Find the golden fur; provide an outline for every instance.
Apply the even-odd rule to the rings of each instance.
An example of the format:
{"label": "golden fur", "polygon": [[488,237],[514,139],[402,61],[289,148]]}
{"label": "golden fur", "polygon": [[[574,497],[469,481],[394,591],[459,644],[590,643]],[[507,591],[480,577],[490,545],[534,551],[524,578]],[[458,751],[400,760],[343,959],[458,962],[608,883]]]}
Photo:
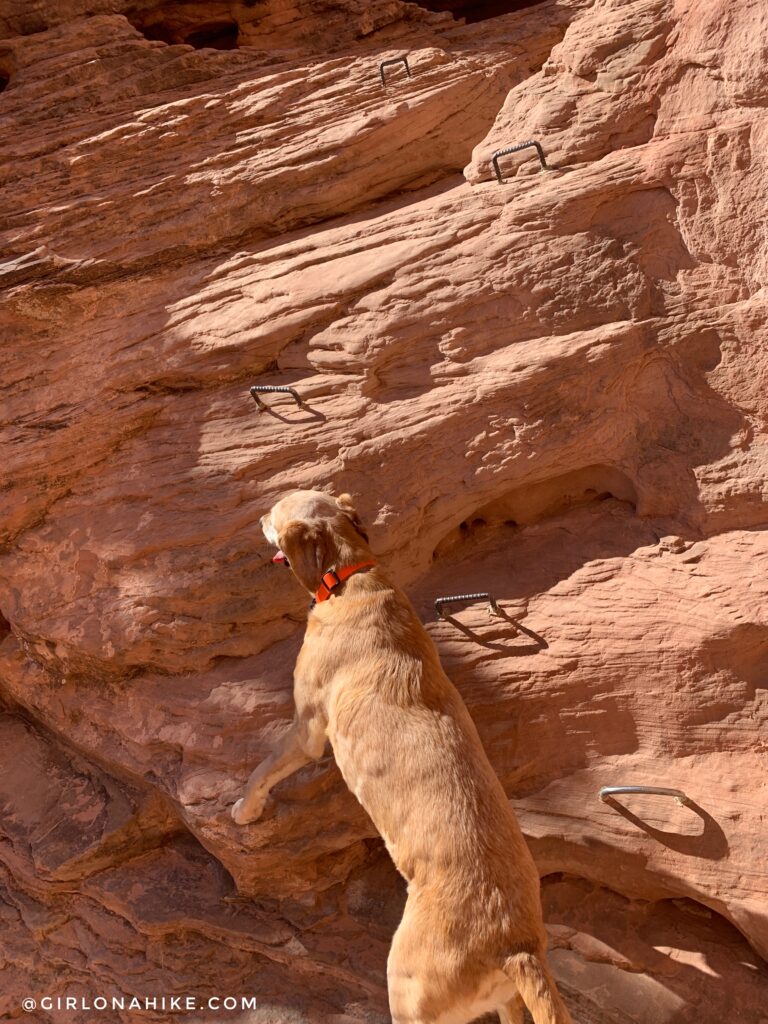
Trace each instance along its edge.
{"label": "golden fur", "polygon": [[[251,775],[244,796],[233,806],[233,819],[242,824],[258,819],[272,785],[323,753],[328,738],[345,781],[380,831],[395,864],[408,883],[408,902],[390,950],[387,970],[391,1014],[394,1024],[462,1024],[489,1010],[497,1010],[503,1024],[522,1024],[524,1003],[537,1024],[571,1024],[547,967],[537,872],[505,794],[487,758],[474,725],[457,690],[444,673],[435,648],[407,598],[377,566],[355,574],[309,614],[306,634],[294,673],[295,718],[280,745]],[[302,491],[283,498],[261,522],[267,539],[284,551],[298,580],[313,594],[324,571],[373,557],[349,496],[335,499],[322,492]]]}

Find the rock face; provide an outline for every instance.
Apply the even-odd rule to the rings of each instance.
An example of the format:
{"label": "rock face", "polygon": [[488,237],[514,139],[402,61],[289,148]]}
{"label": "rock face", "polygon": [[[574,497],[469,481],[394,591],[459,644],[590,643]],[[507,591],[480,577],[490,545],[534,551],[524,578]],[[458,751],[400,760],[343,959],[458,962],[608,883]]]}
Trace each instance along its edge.
{"label": "rock face", "polygon": [[[768,870],[764,840],[768,657],[768,380],[764,206],[768,144],[767,8],[757,0],[551,0],[489,18],[518,4],[293,3],[9,0],[0,18],[0,122],[5,151],[2,175],[3,488],[0,494],[0,800],[1,1011],[16,1017],[23,996],[196,995],[200,1022],[222,1017],[202,1004],[212,995],[257,995],[253,1022],[387,1021],[384,962],[403,899],[401,884],[330,756],[280,784],[261,822],[240,830],[227,814],[249,771],[291,715],[291,668],[302,634],[307,600],[291,577],[272,565],[257,520],[289,488],[326,486],[353,492],[377,553],[409,590],[474,718],[537,858],[560,984],[582,1024],[768,1023]],[[600,786],[629,784],[683,789],[689,805],[646,794],[598,801]],[[436,596],[490,591],[502,614],[471,602],[438,619]],[[267,395],[272,410],[259,414],[247,391],[251,384],[295,386],[306,404]],[[492,153],[531,139],[544,147],[546,170],[531,147],[501,158],[496,182]],[[167,1020],[171,1015],[108,1009],[100,1021]]]}

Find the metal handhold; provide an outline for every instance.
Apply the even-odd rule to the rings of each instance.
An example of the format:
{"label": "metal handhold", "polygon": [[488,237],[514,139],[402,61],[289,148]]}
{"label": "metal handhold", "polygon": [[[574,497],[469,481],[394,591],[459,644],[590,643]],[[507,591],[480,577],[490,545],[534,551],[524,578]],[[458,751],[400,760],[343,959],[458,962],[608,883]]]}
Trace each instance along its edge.
{"label": "metal handhold", "polygon": [[384,71],[385,67],[402,63],[404,64],[408,77],[410,78],[411,74],[408,62],[407,56],[400,56],[400,57],[389,59],[382,62],[379,67],[382,86],[386,86]]}
{"label": "metal handhold", "polygon": [[437,598],[434,603],[436,612],[440,618],[445,618],[442,605],[446,604],[471,600],[484,599],[488,599],[489,605],[488,610],[491,615],[501,615],[495,600],[488,592],[468,594],[447,596]]}
{"label": "metal handhold", "polygon": [[685,806],[689,805],[693,802],[687,797],[685,793],[678,789],[648,786],[607,786],[601,788],[599,792],[600,799],[605,802],[611,797],[618,794],[647,794],[673,797],[680,805]]}
{"label": "metal handhold", "polygon": [[270,407],[259,397],[259,393],[287,393],[291,395],[299,407],[303,407],[304,404],[301,398],[294,388],[287,386],[282,386],[256,385],[249,389],[251,395],[257,404],[259,412],[267,411]]}
{"label": "metal handhold", "polygon": [[498,161],[499,157],[531,147],[535,147],[536,149],[543,169],[549,169],[546,161],[544,152],[539,142],[534,140],[530,140],[525,142],[494,152],[492,158],[492,162],[498,183],[503,181]]}

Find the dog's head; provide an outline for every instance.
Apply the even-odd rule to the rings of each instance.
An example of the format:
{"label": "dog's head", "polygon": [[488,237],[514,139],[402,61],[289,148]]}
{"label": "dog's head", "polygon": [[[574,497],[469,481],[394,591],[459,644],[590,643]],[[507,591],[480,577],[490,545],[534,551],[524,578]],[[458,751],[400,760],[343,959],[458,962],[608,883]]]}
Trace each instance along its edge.
{"label": "dog's head", "polygon": [[361,524],[350,495],[344,493],[337,498],[321,491],[297,491],[280,500],[261,520],[262,529],[268,541],[279,549],[271,561],[288,565],[302,584],[313,594],[319,586],[322,574],[330,568],[352,563],[370,555],[367,536]]}

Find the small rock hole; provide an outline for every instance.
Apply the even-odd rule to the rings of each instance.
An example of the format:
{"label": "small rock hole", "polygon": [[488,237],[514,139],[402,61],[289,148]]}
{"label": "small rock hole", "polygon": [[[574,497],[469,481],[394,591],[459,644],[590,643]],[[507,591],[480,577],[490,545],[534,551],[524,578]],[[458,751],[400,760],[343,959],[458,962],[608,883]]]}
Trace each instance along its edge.
{"label": "small rock hole", "polygon": [[10,80],[10,75],[6,72],[0,70],[0,94],[6,89],[9,84]]}

